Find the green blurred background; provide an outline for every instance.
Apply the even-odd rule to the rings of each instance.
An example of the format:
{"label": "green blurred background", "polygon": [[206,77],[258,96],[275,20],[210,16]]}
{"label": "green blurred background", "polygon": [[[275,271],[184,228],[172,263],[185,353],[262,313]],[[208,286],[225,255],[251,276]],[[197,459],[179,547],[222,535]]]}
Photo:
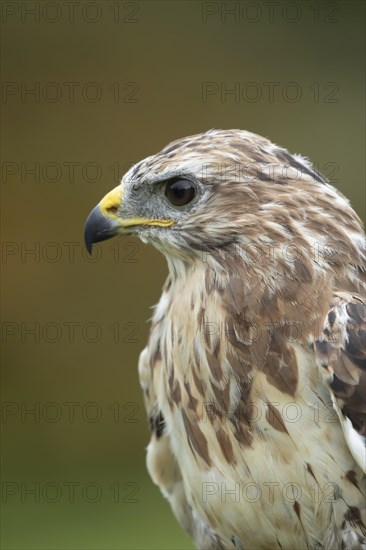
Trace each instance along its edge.
{"label": "green blurred background", "polygon": [[309,157],[349,197],[360,215],[364,216],[365,139],[363,2],[172,2],[2,2],[2,235],[2,549],[62,549],[193,548],[188,537],[181,531],[165,501],[144,470],[148,433],[136,369],[138,354],[146,342],[152,305],[157,302],[168,269],[158,252],[132,239],[103,243],[93,261],[86,257],[82,243],[84,217],[106,192],[116,185],[128,165],[154,152],[173,139],[212,128],[244,128],[266,136],[277,143]]}

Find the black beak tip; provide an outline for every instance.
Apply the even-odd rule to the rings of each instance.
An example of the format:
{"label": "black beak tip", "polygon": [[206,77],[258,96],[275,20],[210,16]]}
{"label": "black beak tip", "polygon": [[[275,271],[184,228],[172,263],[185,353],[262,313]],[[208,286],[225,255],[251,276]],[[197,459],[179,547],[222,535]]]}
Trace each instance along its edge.
{"label": "black beak tip", "polygon": [[96,215],[94,209],[89,215],[85,223],[84,234],[84,240],[85,246],[89,255],[93,254],[92,253],[92,250],[93,244],[95,241],[95,219]]}
{"label": "black beak tip", "polygon": [[85,238],[85,245],[88,253],[91,257],[92,253],[93,243],[89,241],[88,242]]}
{"label": "black beak tip", "polygon": [[103,215],[98,204],[90,213],[85,223],[84,236],[84,240],[87,251],[91,256],[93,243],[106,240],[117,234],[119,224]]}

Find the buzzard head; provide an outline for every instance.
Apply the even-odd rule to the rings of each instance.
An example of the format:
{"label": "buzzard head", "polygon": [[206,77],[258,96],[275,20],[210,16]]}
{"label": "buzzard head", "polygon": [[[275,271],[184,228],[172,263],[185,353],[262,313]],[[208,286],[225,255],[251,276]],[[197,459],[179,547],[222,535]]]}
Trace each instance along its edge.
{"label": "buzzard head", "polygon": [[[330,185],[323,178],[306,159],[298,155],[293,155],[262,137],[242,130],[211,130],[204,133],[174,141],[159,152],[134,165],[124,176],[120,185],[105,196],[89,215],[85,228],[85,242],[90,253],[93,243],[120,234],[133,233],[146,243],[151,243],[167,256],[170,272],[178,271],[177,266],[187,266],[198,260],[214,263],[216,269],[231,269],[230,264],[242,266],[256,270],[257,274],[267,273],[267,280],[288,269],[306,279],[312,270],[308,261],[297,262],[305,249],[307,258],[314,253],[313,247],[321,248],[320,266],[325,261],[335,261],[343,266],[346,254],[347,264],[351,253],[357,254],[358,249],[347,236],[347,225],[353,224],[355,235],[361,230],[361,225],[346,199]],[[333,254],[339,243],[343,243],[341,254]]]}

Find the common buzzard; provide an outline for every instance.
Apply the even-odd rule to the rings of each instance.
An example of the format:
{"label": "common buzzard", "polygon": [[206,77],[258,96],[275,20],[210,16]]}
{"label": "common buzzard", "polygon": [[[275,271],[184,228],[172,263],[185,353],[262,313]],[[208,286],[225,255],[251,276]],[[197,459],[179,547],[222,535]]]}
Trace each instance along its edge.
{"label": "common buzzard", "polygon": [[147,466],[153,480],[168,499],[180,524],[190,533],[199,549],[366,549],[365,494],[366,377],[365,352],[366,319],[365,294],[365,241],[361,222],[345,197],[327,182],[308,160],[277,146],[261,136],[242,130],[213,130],[176,141],[132,167],[123,178],[120,185],[104,197],[88,217],[85,229],[86,246],[91,251],[92,243],[120,234],[131,233],[160,250],[168,260],[169,274],[154,313],[149,341],[139,359],[139,374],[152,435],[147,453]]}

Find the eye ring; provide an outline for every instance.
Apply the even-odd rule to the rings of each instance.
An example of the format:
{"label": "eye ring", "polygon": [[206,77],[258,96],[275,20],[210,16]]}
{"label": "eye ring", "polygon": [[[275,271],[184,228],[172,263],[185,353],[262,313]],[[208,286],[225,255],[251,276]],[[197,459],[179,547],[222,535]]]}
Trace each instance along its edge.
{"label": "eye ring", "polygon": [[187,179],[183,178],[175,178],[168,181],[165,187],[165,194],[167,198],[171,204],[178,207],[183,206],[190,203],[194,199],[196,195],[196,187],[193,182]]}

